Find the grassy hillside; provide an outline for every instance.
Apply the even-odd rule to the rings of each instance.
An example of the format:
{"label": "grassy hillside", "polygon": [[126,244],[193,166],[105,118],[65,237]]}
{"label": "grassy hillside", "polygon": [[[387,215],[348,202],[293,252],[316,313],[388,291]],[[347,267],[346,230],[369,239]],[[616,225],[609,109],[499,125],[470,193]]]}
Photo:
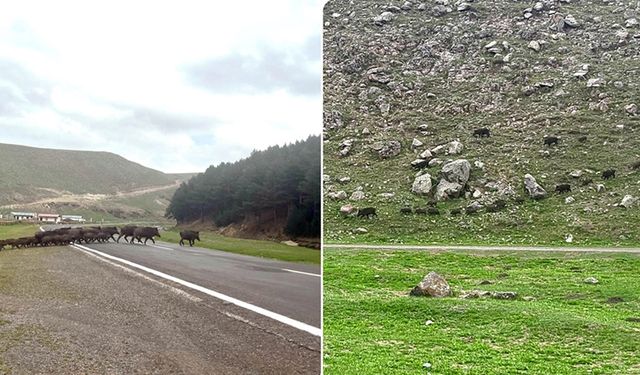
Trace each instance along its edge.
{"label": "grassy hillside", "polygon": [[[472,2],[462,6],[413,3],[401,8],[384,1],[365,0],[356,2],[330,1],[325,8],[324,55],[324,107],[325,239],[330,242],[411,243],[507,243],[563,244],[570,234],[574,245],[599,243],[629,245],[640,244],[640,203],[626,209],[619,205],[625,195],[640,197],[640,114],[638,94],[640,84],[640,28],[632,22],[638,11],[623,3],[582,1],[560,2],[540,2],[535,11],[532,2],[517,1]],[[460,197],[438,201],[436,215],[401,214],[401,207],[424,208],[434,197],[435,186],[441,179],[442,166],[455,159],[467,159],[472,171]],[[434,153],[431,167],[414,168],[410,165],[422,152],[458,139],[464,146],[458,155],[442,151]],[[548,193],[547,199],[533,201],[523,190],[523,176],[531,173]],[[368,220],[339,214],[340,206],[377,207],[378,217]],[[430,173],[434,187],[428,195],[418,195],[410,191],[416,175]],[[377,142],[399,141],[401,149],[398,155],[383,159],[375,150]],[[559,14],[576,27],[565,26],[561,32],[551,20]],[[556,184],[569,183],[572,191],[563,195],[554,192]],[[603,180],[600,173],[608,168],[616,169],[616,179]],[[544,146],[544,136],[559,136],[559,145]],[[488,212],[486,208],[501,199],[507,204],[496,212]],[[473,137],[474,129],[489,128],[491,137]],[[360,187],[365,196],[363,200],[348,199]],[[464,209],[475,202],[481,209],[472,215]],[[461,216],[449,213],[462,207]],[[414,139],[423,144],[412,147]],[[375,18],[386,12],[384,20]]]}
{"label": "grassy hillside", "polygon": [[45,149],[5,144],[0,144],[0,204],[4,204],[31,201],[41,197],[55,196],[57,192],[107,194],[147,187],[171,184],[175,180],[163,173],[132,162],[112,153],[104,152],[76,151]]}

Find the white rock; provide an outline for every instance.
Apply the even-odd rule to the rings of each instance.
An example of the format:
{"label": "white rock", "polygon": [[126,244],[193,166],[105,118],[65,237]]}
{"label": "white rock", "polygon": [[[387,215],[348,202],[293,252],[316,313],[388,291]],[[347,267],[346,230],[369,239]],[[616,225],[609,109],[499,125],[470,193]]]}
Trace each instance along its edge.
{"label": "white rock", "polygon": [[360,190],[357,190],[353,192],[349,199],[353,201],[357,201],[365,199],[366,197],[364,192]]}
{"label": "white rock", "polygon": [[433,156],[430,150],[424,150],[423,152],[419,154],[419,158],[427,160],[429,160],[433,158]]}
{"label": "white rock", "polygon": [[460,153],[463,151],[464,147],[462,143],[456,140],[452,141],[448,144],[448,153],[452,155],[455,155]]}
{"label": "white rock", "polygon": [[476,160],[474,163],[474,166],[479,169],[484,169],[485,163],[481,162],[483,161]]}
{"label": "white rock", "polygon": [[573,241],[573,235],[571,234],[567,234],[565,237],[565,241],[568,243],[572,243]]}
{"label": "white rock", "polygon": [[343,216],[347,216],[350,215],[356,211],[356,208],[352,205],[349,204],[345,205],[340,208],[340,212]]}
{"label": "white rock", "polygon": [[605,85],[606,81],[602,78],[592,78],[587,81],[587,87],[600,87]]}
{"label": "white rock", "polygon": [[584,278],[584,283],[591,284],[598,284],[599,282],[599,280],[597,278],[593,277],[589,277],[585,279]]}
{"label": "white rock", "polygon": [[634,206],[638,200],[638,198],[634,197],[631,195],[625,195],[622,200],[620,204],[620,206],[622,206],[626,208],[630,208]]}
{"label": "white rock", "polygon": [[432,186],[431,175],[426,173],[417,177],[416,177],[412,185],[411,191],[414,193],[424,195],[428,194],[431,190]]}
{"label": "white rock", "polygon": [[423,146],[423,142],[422,142],[416,138],[414,138],[411,145],[412,148],[416,148],[421,147]]}
{"label": "white rock", "polygon": [[575,170],[571,172],[570,171],[570,176],[576,178],[582,177],[583,173],[581,170]]}
{"label": "white rock", "polygon": [[606,190],[605,185],[601,184],[597,184],[596,187],[596,191],[599,193],[601,193],[605,191]]}
{"label": "white rock", "polygon": [[364,234],[368,233],[368,230],[365,228],[359,227],[355,229],[354,228],[353,232],[359,234]]}
{"label": "white rock", "polygon": [[570,204],[575,202],[575,198],[571,196],[565,198],[565,202],[566,204]]}
{"label": "white rock", "polygon": [[540,51],[541,47],[539,42],[534,40],[528,44],[528,48],[529,48],[537,52]]}

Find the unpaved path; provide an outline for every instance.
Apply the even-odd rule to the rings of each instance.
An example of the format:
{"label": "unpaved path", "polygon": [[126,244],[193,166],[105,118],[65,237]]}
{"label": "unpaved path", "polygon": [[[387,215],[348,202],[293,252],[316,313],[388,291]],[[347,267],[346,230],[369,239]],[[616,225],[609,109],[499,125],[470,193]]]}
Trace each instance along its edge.
{"label": "unpaved path", "polygon": [[640,253],[640,248],[618,247],[549,247],[527,246],[492,246],[458,245],[381,245],[359,244],[323,244],[323,248],[330,249],[358,249],[381,250],[414,250],[418,251],[422,250],[427,251],[443,250],[476,251],[521,251],[544,252],[588,252],[605,253],[609,252],[614,253]]}

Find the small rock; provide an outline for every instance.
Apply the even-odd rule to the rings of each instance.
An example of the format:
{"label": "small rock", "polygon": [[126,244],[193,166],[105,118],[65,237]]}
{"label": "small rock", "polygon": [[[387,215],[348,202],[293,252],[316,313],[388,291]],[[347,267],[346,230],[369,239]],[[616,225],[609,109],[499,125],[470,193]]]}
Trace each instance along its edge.
{"label": "small rock", "polygon": [[351,181],[351,178],[349,177],[343,177],[338,180],[338,182],[339,182],[343,184],[345,184]]}
{"label": "small rock", "polygon": [[597,278],[593,277],[589,277],[585,279],[584,280],[583,282],[587,284],[598,284],[599,282],[599,280]]}
{"label": "small rock", "polygon": [[431,320],[427,320],[425,323],[425,325],[428,325],[426,326],[431,325],[435,323]]}
{"label": "small rock", "polygon": [[524,185],[527,192],[532,199],[541,199],[546,197],[547,193],[536,181],[536,180],[531,174],[526,174],[524,178]]}
{"label": "small rock", "polygon": [[606,190],[605,185],[601,184],[597,184],[596,187],[596,191],[599,193],[601,193],[605,191]]}
{"label": "small rock", "polygon": [[419,158],[427,160],[431,160],[433,157],[433,156],[430,150],[425,150],[419,154]]}
{"label": "small rock", "polygon": [[370,135],[371,133],[371,131],[369,130],[370,129],[365,127],[362,131],[361,134],[364,135]]}
{"label": "small rock", "polygon": [[419,284],[411,290],[410,295],[415,296],[447,297],[451,295],[451,290],[446,280],[441,276],[435,272],[431,272],[427,274]]}
{"label": "small rock", "polygon": [[565,204],[570,204],[575,202],[575,198],[571,196],[565,198]]}
{"label": "small rock", "polygon": [[395,193],[390,192],[388,193],[381,193],[377,195],[382,198],[389,199],[393,198],[395,195]]}
{"label": "small rock", "polygon": [[352,214],[355,213],[356,209],[353,205],[347,204],[349,205],[345,205],[340,208],[340,212],[343,216],[347,216]]}
{"label": "small rock", "polygon": [[506,292],[493,292],[491,293],[491,297],[495,299],[505,299],[509,300],[516,299],[517,297],[517,293],[515,292],[508,291]]}
{"label": "small rock", "polygon": [[343,200],[347,198],[347,193],[344,191],[340,191],[336,192],[331,192],[327,194],[328,197],[332,199],[339,200]]}
{"label": "small rock", "polygon": [[364,192],[360,190],[358,190],[353,192],[349,199],[352,201],[357,201],[365,199],[366,197]]}
{"label": "small rock", "polygon": [[630,208],[635,205],[638,200],[638,198],[634,197],[631,195],[625,195],[622,200],[620,204],[620,206],[622,206],[626,208]]}
{"label": "small rock", "polygon": [[431,175],[427,173],[420,176],[416,177],[412,185],[411,192],[422,195],[426,195],[430,193],[432,186]]}
{"label": "small rock", "polygon": [[638,108],[636,104],[634,103],[632,103],[625,106],[625,110],[628,114],[633,115],[637,114],[638,110]]}
{"label": "small rock", "polygon": [[372,149],[377,152],[379,156],[383,159],[391,158],[400,154],[401,150],[401,146],[400,142],[395,140],[389,141],[381,141],[377,142],[372,145]]}
{"label": "small rock", "polygon": [[587,86],[588,88],[595,87],[600,87],[605,85],[606,81],[602,78],[592,78],[587,81]]}
{"label": "small rock", "polygon": [[353,230],[353,232],[357,234],[364,234],[368,233],[368,230],[365,228],[359,227]]}
{"label": "small rock", "polygon": [[534,40],[528,44],[528,48],[529,48],[537,52],[540,51],[541,47],[539,42]]}
{"label": "small rock", "polygon": [[476,199],[480,198],[483,195],[481,191],[477,189],[475,189],[472,195],[473,198]]}
{"label": "small rock", "polygon": [[462,143],[456,140],[452,141],[447,145],[449,145],[448,150],[448,154],[455,155],[460,153],[463,151],[464,147]]}
{"label": "small rock", "polygon": [[447,181],[444,177],[438,184],[436,188],[435,197],[438,200],[446,200],[446,199],[459,197],[461,192],[462,192],[464,187],[461,183]]}
{"label": "small rock", "polygon": [[572,234],[569,234],[565,235],[565,242],[570,243],[574,242],[573,241],[573,236]]}
{"label": "small rock", "polygon": [[570,176],[574,178],[578,178],[582,176],[583,174],[582,170],[575,170],[571,172],[570,171]]}
{"label": "small rock", "polygon": [[412,142],[411,147],[415,149],[423,146],[423,142],[415,138],[414,138]]}

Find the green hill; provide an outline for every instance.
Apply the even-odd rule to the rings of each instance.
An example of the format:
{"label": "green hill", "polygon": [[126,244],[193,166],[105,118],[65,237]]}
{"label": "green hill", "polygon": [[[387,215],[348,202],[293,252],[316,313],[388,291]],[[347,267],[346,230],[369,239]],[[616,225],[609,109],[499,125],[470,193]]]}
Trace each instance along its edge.
{"label": "green hill", "polygon": [[45,149],[0,143],[0,204],[28,202],[66,192],[76,194],[110,194],[149,187],[173,184],[175,179],[161,172],[140,165],[115,154],[104,152],[80,151]]}
{"label": "green hill", "polygon": [[[582,1],[538,2],[513,1],[401,3],[368,0],[356,2],[332,1],[325,6],[324,55],[324,105],[325,240],[330,242],[479,243],[512,243],[563,244],[570,235],[574,244],[640,244],[640,203],[624,208],[620,204],[625,196],[640,197],[640,32],[637,9],[627,3]],[[470,177],[458,195],[438,201],[433,215],[402,214],[400,208],[426,208],[441,180],[443,164],[465,158],[471,165]],[[547,198],[533,201],[523,189],[524,174],[532,174],[547,192]],[[348,203],[356,207],[376,207],[378,216],[369,220],[340,214],[340,208]],[[429,174],[433,186],[429,193],[421,196],[410,191],[417,174]],[[451,141],[458,141],[464,146],[461,152],[447,152]],[[558,145],[543,145],[544,136],[559,136]],[[570,184],[571,193],[555,193],[556,184]],[[474,130],[487,127],[491,137],[473,137]],[[616,178],[603,180],[602,170],[616,169]],[[417,168],[410,164],[422,154],[425,165]],[[423,151],[446,145],[429,156]],[[389,157],[380,156],[388,145]]]}

